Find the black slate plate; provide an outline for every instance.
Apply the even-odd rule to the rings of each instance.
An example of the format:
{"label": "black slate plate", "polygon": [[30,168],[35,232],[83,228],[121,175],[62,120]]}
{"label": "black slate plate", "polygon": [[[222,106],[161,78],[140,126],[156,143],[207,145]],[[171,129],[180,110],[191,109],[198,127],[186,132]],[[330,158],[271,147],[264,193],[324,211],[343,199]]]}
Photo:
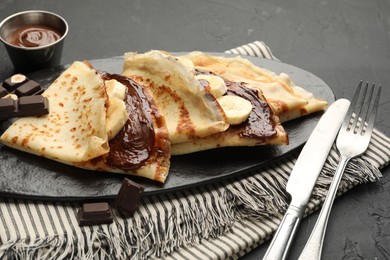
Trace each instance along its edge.
{"label": "black slate plate", "polygon": [[[70,201],[114,198],[118,191],[124,176],[116,174],[89,171],[80,169],[9,148],[0,144],[0,196],[4,197]],[[145,186],[145,195],[149,195],[168,192],[218,181],[232,177],[236,177],[263,166],[270,162],[280,158],[302,146],[315,126],[322,113],[317,113],[312,115],[283,124],[289,134],[290,142],[289,146],[268,146],[223,148],[186,155],[174,156],[171,160],[171,167],[168,179],[165,184],[161,184],[141,178],[129,177]],[[265,59],[248,57],[255,64],[278,73],[284,72],[290,75],[297,85],[301,86],[311,92],[316,96],[324,99],[331,103],[334,101],[334,95],[331,89],[321,79],[306,71],[291,65]],[[122,57],[109,58],[90,61],[94,68],[112,73],[120,73],[122,69]],[[64,70],[66,66],[56,68],[33,73],[28,76],[46,87]],[[10,121],[0,123],[0,134],[4,132]],[[228,55],[220,53],[219,55]]]}

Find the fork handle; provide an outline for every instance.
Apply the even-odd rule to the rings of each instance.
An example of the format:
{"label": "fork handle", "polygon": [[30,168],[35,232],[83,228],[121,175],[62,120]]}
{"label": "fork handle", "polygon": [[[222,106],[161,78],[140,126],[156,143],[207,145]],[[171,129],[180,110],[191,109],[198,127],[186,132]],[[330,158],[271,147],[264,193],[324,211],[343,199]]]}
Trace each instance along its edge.
{"label": "fork handle", "polygon": [[343,173],[347,164],[351,157],[344,156],[342,155],[339,163],[333,178],[332,182],[320,213],[316,223],[310,236],[298,260],[317,260],[321,259],[321,253],[327,225],[332,205],[336,195],[340,181],[341,181]]}

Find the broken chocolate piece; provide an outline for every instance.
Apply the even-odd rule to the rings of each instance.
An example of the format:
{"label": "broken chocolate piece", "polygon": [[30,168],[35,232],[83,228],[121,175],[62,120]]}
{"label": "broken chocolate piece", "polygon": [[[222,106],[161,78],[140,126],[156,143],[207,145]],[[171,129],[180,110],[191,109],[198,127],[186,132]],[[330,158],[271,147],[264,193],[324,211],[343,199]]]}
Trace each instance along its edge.
{"label": "broken chocolate piece", "polygon": [[40,84],[35,81],[31,80],[30,80],[16,88],[14,93],[18,96],[20,97],[23,96],[27,96],[32,95],[41,94],[43,91],[40,85]]}
{"label": "broken chocolate piece", "polygon": [[113,217],[111,208],[108,203],[104,202],[101,202],[97,203],[89,203],[83,204],[81,208],[79,209],[77,217],[79,225],[80,226],[94,225],[103,224],[108,224],[113,222]]}
{"label": "broken chocolate piece", "polygon": [[0,100],[0,117],[3,116],[4,113],[12,113],[17,109],[17,105],[14,99],[10,98],[5,98]]}
{"label": "broken chocolate piece", "polygon": [[9,92],[13,92],[14,91],[20,86],[26,82],[28,81],[28,79],[25,75],[21,74],[16,74],[7,79],[3,82],[3,87],[9,91]]}
{"label": "broken chocolate piece", "polygon": [[38,110],[43,109],[47,107],[47,98],[43,96],[39,95],[34,95],[36,96],[26,96],[20,97],[19,102],[20,110],[25,109]]}
{"label": "broken chocolate piece", "polygon": [[116,204],[117,209],[123,213],[127,213],[131,215],[133,215],[138,206],[144,190],[144,186],[143,186],[132,181],[130,179],[124,178],[122,184],[115,201],[115,206]]}
{"label": "broken chocolate piece", "polygon": [[49,113],[49,102],[46,97],[39,95],[34,96],[23,96],[16,100],[10,98],[6,98],[0,99],[0,120],[5,119],[12,117],[16,117],[37,116],[44,115]]}
{"label": "broken chocolate piece", "polygon": [[1,98],[7,95],[8,93],[8,91],[4,88],[1,86],[0,87],[0,98]]}

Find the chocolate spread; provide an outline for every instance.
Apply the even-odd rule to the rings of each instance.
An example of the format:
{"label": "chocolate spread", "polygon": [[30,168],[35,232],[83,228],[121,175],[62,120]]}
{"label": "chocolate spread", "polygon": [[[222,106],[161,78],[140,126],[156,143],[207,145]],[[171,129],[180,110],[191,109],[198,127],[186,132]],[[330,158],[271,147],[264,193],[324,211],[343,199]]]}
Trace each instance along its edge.
{"label": "chocolate spread", "polygon": [[54,42],[61,38],[61,34],[57,31],[51,28],[46,26],[34,25],[24,26],[19,28],[12,33],[7,37],[6,41],[13,45],[21,47],[38,47],[47,45]]}
{"label": "chocolate spread", "polygon": [[[239,135],[242,137],[256,138],[259,139],[271,138],[276,135],[275,122],[272,117],[272,111],[267,102],[259,98],[257,90],[246,87],[244,82],[234,82],[223,78],[228,89],[226,95],[235,95],[243,98],[251,102],[253,108],[247,120],[238,125],[230,125],[230,128],[234,128],[239,131]],[[213,75],[214,73],[210,71],[204,71],[196,70],[195,73],[196,75],[205,74],[209,74]]]}
{"label": "chocolate spread", "polygon": [[271,109],[267,103],[259,98],[257,90],[245,87],[244,83],[240,82],[234,82],[226,80],[225,79],[225,83],[228,89],[227,91],[227,95],[235,95],[243,98],[251,102],[253,107],[248,119],[239,125],[232,125],[229,127],[237,128],[241,128],[240,137],[261,138],[268,138],[273,136],[277,133],[274,128],[276,123],[272,120],[272,113]]}
{"label": "chocolate spread", "polygon": [[142,86],[141,86],[129,78],[115,74],[103,74],[103,78],[107,80],[114,79],[126,86],[127,87],[125,101],[126,107],[129,118],[122,130],[111,140],[109,141],[110,151],[108,157],[108,164],[113,167],[124,170],[133,170],[138,169],[149,159],[150,155],[154,150],[155,146],[153,122],[151,115],[148,111],[153,111],[153,107],[151,99],[145,92]]}

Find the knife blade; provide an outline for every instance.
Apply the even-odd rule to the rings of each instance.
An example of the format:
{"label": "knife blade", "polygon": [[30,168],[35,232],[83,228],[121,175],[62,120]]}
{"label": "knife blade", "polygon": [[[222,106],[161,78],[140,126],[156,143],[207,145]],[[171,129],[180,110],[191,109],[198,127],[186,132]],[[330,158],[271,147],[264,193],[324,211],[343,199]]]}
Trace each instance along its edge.
{"label": "knife blade", "polygon": [[280,224],[263,259],[264,260],[278,260],[286,258],[294,236],[297,230],[299,224],[303,216],[304,211],[309,200],[317,179],[324,164],[328,156],[330,150],[339,131],[340,127],[350,105],[350,101],[346,99],[339,99],[331,105],[321,117],[306,143],[302,149],[290,175],[286,188],[287,193],[292,197],[288,208]]}

